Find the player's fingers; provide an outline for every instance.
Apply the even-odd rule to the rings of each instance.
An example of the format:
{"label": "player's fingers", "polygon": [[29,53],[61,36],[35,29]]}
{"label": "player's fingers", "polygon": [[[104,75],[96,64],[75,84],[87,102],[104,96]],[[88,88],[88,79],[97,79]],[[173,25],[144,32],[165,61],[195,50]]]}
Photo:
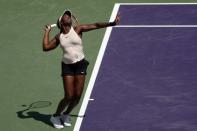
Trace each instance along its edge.
{"label": "player's fingers", "polygon": [[48,24],[46,25],[45,26],[45,31],[50,31],[51,30],[51,26]]}
{"label": "player's fingers", "polygon": [[120,16],[118,14],[115,20],[116,24],[119,24],[120,20]]}

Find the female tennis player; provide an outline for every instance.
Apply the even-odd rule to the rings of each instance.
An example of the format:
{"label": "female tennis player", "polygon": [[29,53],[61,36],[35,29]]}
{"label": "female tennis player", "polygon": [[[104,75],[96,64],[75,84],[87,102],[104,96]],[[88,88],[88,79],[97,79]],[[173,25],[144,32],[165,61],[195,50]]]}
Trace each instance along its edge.
{"label": "female tennis player", "polygon": [[50,120],[55,128],[62,128],[65,126],[71,126],[71,120],[69,114],[73,109],[79,102],[83,91],[85,81],[86,71],[89,64],[89,63],[85,58],[82,41],[82,33],[85,32],[93,30],[117,25],[118,24],[120,20],[120,16],[118,15],[114,21],[115,22],[100,22],[92,24],[86,24],[73,26],[73,23],[72,18],[73,14],[68,10],[66,10],[63,14],[58,20],[57,25],[60,30],[60,31],[53,39],[49,40],[49,35],[51,30],[51,26],[49,25],[46,26],[44,35],[43,40],[43,51],[49,51],[55,49],[60,43],[60,45],[63,50],[63,56],[61,66],[62,70],[61,74],[63,79],[64,92],[64,96],[62,100],[60,101],[56,111],[51,117]]}

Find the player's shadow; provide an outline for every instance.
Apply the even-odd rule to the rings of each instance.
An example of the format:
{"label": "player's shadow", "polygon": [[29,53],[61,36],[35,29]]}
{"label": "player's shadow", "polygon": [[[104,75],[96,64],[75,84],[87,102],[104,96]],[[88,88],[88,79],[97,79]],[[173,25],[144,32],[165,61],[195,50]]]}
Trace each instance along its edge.
{"label": "player's shadow", "polygon": [[36,111],[31,111],[24,110],[16,112],[18,117],[22,119],[24,119],[33,118],[33,119],[41,122],[52,127],[53,127],[50,121],[50,116],[52,115],[46,114],[42,114]]}

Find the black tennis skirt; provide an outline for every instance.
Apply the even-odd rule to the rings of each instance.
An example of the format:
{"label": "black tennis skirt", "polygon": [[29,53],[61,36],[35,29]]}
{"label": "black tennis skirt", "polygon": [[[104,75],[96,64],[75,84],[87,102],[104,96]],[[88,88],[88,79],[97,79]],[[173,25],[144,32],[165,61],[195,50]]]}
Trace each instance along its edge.
{"label": "black tennis skirt", "polygon": [[86,75],[87,73],[87,68],[89,64],[89,63],[86,59],[82,59],[81,61],[71,64],[64,64],[66,63],[62,62],[62,71],[61,75],[63,76],[70,75]]}

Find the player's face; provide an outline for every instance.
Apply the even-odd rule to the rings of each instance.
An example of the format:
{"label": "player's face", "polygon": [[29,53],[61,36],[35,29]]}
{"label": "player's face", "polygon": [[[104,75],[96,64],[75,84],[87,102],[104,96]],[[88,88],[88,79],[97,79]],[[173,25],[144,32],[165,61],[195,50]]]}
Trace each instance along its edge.
{"label": "player's face", "polygon": [[70,16],[66,14],[64,14],[62,18],[61,23],[63,26],[71,26],[72,25],[72,21]]}

